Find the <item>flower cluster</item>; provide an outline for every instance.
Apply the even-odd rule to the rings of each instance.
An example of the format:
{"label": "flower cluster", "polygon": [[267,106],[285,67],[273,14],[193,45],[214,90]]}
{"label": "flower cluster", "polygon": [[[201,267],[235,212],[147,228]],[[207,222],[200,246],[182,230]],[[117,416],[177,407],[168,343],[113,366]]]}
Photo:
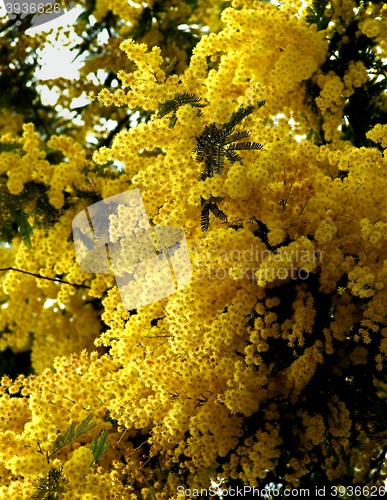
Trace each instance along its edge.
{"label": "flower cluster", "polygon": [[[352,145],[340,129],[346,101],[369,81],[365,63],[350,60],[342,72],[327,70],[332,27],[318,31],[316,24],[306,23],[306,13],[296,16],[301,2],[289,0],[279,7],[271,3],[236,0],[221,13],[223,28],[199,39],[186,70],[179,75],[167,75],[160,47],[129,39],[119,41],[129,63],[117,74],[125,89],[100,89],[92,105],[141,107],[151,115],[148,120],[116,134],[111,145],[95,150],[92,163],[78,142],[64,135],[51,137],[47,145],[63,154],[61,162],[50,164],[31,123],[24,125],[22,139],[12,139],[23,147],[0,153],[0,172],[11,195],[19,195],[29,181],[41,181],[55,215],[46,227],[34,228],[29,251],[16,235],[10,249],[0,248],[1,265],[17,268],[1,276],[0,347],[21,351],[30,349],[35,376],[2,379],[0,387],[0,496],[18,498],[32,495],[34,478],[57,473],[68,489],[63,498],[102,499],[175,498],[177,484],[209,488],[213,476],[255,485],[281,466],[280,476],[295,488],[311,469],[333,481],[352,468],[355,482],[364,479],[371,460],[351,451],[352,439],[360,439],[372,455],[380,449],[362,433],[362,398],[353,398],[353,380],[363,378],[360,390],[373,391],[372,377],[385,366],[387,354],[387,251],[384,244],[387,215],[383,208],[387,191],[386,159],[378,149]],[[71,235],[73,217],[97,200],[139,187],[148,219],[140,202],[119,206],[109,221],[109,236],[116,252],[111,257],[116,274],[94,275],[79,268]],[[224,126],[241,104],[253,104],[264,96],[266,103],[239,122],[233,134],[249,130],[249,140],[265,144],[261,151],[240,149],[241,161],[225,162],[224,169],[199,182],[203,167],[193,152],[198,135],[209,125]],[[151,226],[156,224],[184,229],[194,269],[190,284],[157,301],[172,275],[168,266],[143,270],[140,264],[156,254]],[[206,103],[201,115],[189,103],[178,107],[173,128],[168,115],[160,117],[159,104],[190,92]],[[327,12],[341,37],[354,17],[354,2],[334,0]],[[144,9],[112,0],[95,4],[98,17],[109,8],[126,20],[136,20]],[[360,32],[377,40],[382,32],[385,9],[360,22]],[[207,233],[201,232],[200,219],[204,201],[216,198],[227,219],[211,214]],[[92,412],[97,424],[63,446],[63,434]],[[94,464],[96,443],[104,430],[108,434],[109,446]],[[385,146],[385,125],[377,124],[366,137]],[[379,429],[379,405],[370,397],[369,425]],[[163,14],[170,20],[190,10],[184,2],[172,2],[176,7]],[[105,164],[115,160],[124,161],[123,175],[106,174]],[[218,5],[201,2],[190,21],[211,18],[205,7]],[[142,305],[132,307],[125,297],[138,299]],[[116,284],[123,276],[129,279],[119,290]],[[310,134],[299,142],[291,134]],[[276,122],[272,117],[279,112],[286,116]],[[68,284],[48,280],[61,276]],[[157,247],[163,258],[166,247]]]}

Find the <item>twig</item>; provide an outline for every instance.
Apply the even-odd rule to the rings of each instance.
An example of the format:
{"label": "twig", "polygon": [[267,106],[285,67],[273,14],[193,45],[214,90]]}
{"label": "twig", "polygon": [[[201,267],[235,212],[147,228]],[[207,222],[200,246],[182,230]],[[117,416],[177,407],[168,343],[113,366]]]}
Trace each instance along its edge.
{"label": "twig", "polygon": [[32,273],[22,270],[11,267],[6,268],[0,269],[0,272],[5,271],[11,270],[34,276],[38,278],[44,279],[71,285],[72,286],[76,286],[91,289],[91,287],[81,284],[73,284],[63,280],[61,280],[57,278],[52,278],[41,276],[40,274],[36,274]]}

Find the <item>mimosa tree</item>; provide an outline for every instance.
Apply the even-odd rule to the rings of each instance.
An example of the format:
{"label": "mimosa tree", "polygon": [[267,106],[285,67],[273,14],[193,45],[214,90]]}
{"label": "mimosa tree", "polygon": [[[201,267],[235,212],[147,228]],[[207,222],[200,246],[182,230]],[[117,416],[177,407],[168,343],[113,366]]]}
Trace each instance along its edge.
{"label": "mimosa tree", "polygon": [[[1,111],[0,167],[1,189],[1,348],[17,353],[31,351],[31,373],[1,378],[0,491],[4,498],[123,499],[169,499],[205,495],[213,480],[224,488],[276,486],[279,499],[286,489],[327,486],[326,495],[340,491],[342,499],[384,494],[386,433],[387,279],[387,213],[384,206],[387,193],[387,109],[386,74],[387,6],[384,2],[321,0],[304,7],[298,0],[288,0],[280,5],[260,1],[204,2],[163,1],[137,5],[102,0],[85,6],[85,13],[74,28],[85,37],[75,50],[89,54],[78,81],[54,80],[46,83],[61,90],[60,104],[69,110],[72,99],[87,92],[91,104],[75,111],[85,125],[63,124],[53,110],[39,111],[39,92],[35,85],[23,108],[4,100]],[[85,272],[77,261],[72,232],[73,217],[97,201],[139,188],[151,225],[183,228],[191,255],[192,281],[172,296],[126,311],[113,274]],[[16,62],[22,53],[44,46],[45,37],[29,38],[18,32],[12,50]],[[111,217],[109,232],[112,241],[131,236],[130,225]],[[107,29],[109,41],[99,48],[97,35]],[[93,76],[103,68],[106,79],[97,85]],[[133,282],[132,295],[141,294],[141,280]],[[17,29],[4,25],[2,47],[7,47],[7,29]]]}

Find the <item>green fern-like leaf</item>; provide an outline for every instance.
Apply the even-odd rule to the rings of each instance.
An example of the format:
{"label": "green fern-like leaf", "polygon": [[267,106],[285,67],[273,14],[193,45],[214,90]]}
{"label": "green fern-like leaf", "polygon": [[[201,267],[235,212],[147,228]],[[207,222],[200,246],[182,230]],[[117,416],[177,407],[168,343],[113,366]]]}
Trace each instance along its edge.
{"label": "green fern-like leaf", "polygon": [[254,111],[255,108],[259,109],[261,107],[265,104],[266,101],[262,100],[264,101],[259,101],[254,105],[248,105],[245,109],[243,105],[241,105],[235,113],[234,111],[228,123],[224,124],[222,128],[223,128],[230,131],[235,128],[235,126],[239,123],[250,114]]}
{"label": "green fern-like leaf", "polygon": [[223,201],[224,201],[224,197],[218,196],[220,197],[215,197],[211,196],[210,201],[210,202],[215,203],[219,203]]}
{"label": "green fern-like leaf", "polygon": [[165,72],[166,78],[165,82],[166,81],[167,81],[168,76],[170,75],[174,68],[177,62],[177,58],[175,56],[169,64]]}
{"label": "green fern-like leaf", "polygon": [[[23,149],[23,145],[19,143],[7,142],[0,142],[0,154],[4,152],[17,152],[22,155],[26,154],[25,151],[19,151]],[[47,155],[57,151],[57,150],[45,146],[45,147],[40,149],[40,151],[44,151]]]}
{"label": "green fern-like leaf", "polygon": [[220,147],[216,147],[213,152],[213,156],[214,172],[220,174],[223,172],[224,166],[224,160],[225,158],[224,153]]}
{"label": "green fern-like leaf", "polygon": [[[200,173],[199,180],[202,181],[213,176],[215,173],[220,174],[224,171],[224,161],[226,157],[232,163],[238,162],[242,163],[242,157],[235,152],[239,150],[255,150],[262,149],[262,144],[251,142],[247,142],[232,145],[231,143],[249,137],[249,131],[241,131],[233,133],[236,125],[253,111],[255,106],[251,105],[244,108],[242,104],[237,111],[233,113],[229,121],[219,130],[214,122],[206,126],[200,134],[195,137],[196,145],[191,152],[196,154],[196,162],[205,164],[205,169]],[[264,105],[266,101],[259,101],[256,106],[258,108]],[[224,147],[229,144],[228,148]]]}
{"label": "green fern-like leaf", "polygon": [[326,29],[331,19],[324,15],[325,10],[329,0],[313,0],[312,7],[308,6],[307,9],[308,13],[306,17],[308,24],[316,24],[318,31]]}
{"label": "green fern-like leaf", "polygon": [[67,485],[69,481],[64,475],[62,467],[55,467],[48,472],[47,476],[41,477],[36,478],[35,483],[34,492],[31,500],[54,500],[62,498],[62,495],[67,492]]}
{"label": "green fern-like leaf", "polygon": [[206,167],[201,173],[199,179],[201,181],[203,181],[207,179],[208,178],[213,176],[213,171],[212,167]]}
{"label": "green fern-like leaf", "polygon": [[209,208],[213,215],[217,218],[223,221],[228,219],[225,213],[220,209],[219,208],[216,203],[211,203],[209,206]]}
{"label": "green fern-like leaf", "polygon": [[222,140],[222,145],[226,145],[238,140],[248,137],[250,135],[249,131],[242,131],[235,133],[226,137]]}
{"label": "green fern-like leaf", "polygon": [[227,227],[234,229],[235,230],[243,229],[242,228],[244,227],[242,223],[238,223],[240,224],[232,224]]}
{"label": "green fern-like leaf", "polygon": [[73,421],[68,429],[62,434],[58,436],[54,444],[54,449],[52,453],[53,454],[55,453],[71,442],[71,441],[75,439],[75,433],[76,421]]}
{"label": "green fern-like leaf", "polygon": [[208,205],[204,207],[201,213],[201,228],[203,232],[206,232],[209,228],[210,223],[209,219],[209,216],[210,210]]}
{"label": "green fern-like leaf", "polygon": [[219,208],[217,204],[224,201],[224,197],[217,197],[209,196],[211,197],[207,200],[201,197],[201,205],[204,206],[201,213],[201,228],[203,232],[206,232],[209,228],[210,223],[209,219],[210,211],[217,219],[226,221],[227,217],[225,213]]}
{"label": "green fern-like leaf", "polygon": [[103,430],[98,440],[96,437],[94,437],[90,446],[90,448],[93,454],[94,459],[90,465],[90,467],[104,454],[108,447],[109,447],[110,443],[107,439],[107,434],[105,430]]}
{"label": "green fern-like leaf", "polygon": [[246,117],[253,112],[254,108],[253,104],[246,107],[245,109],[243,105],[240,105],[240,106],[236,112],[233,112],[231,117],[228,123],[224,124],[222,128],[226,129],[224,130],[229,130],[234,129],[236,125]]}
{"label": "green fern-like leaf", "polygon": [[25,213],[20,204],[16,204],[11,207],[11,216],[14,217],[19,228],[22,239],[24,243],[29,250],[31,249],[31,242],[30,237],[32,236],[33,232],[32,228],[28,221],[29,214]]}
{"label": "green fern-like leaf", "polygon": [[94,416],[92,412],[91,414],[86,417],[81,423],[77,429],[75,433],[75,437],[78,437],[88,431],[95,426],[97,422],[92,422],[89,426],[89,423]]}
{"label": "green fern-like leaf", "polygon": [[263,145],[258,143],[253,142],[243,142],[245,143],[240,143],[232,145],[231,144],[227,150],[227,151],[234,150],[255,150],[262,149],[263,147]]}
{"label": "green fern-like leaf", "polygon": [[228,149],[225,150],[225,154],[226,154],[228,160],[232,163],[239,162],[242,164],[242,160],[241,156],[234,152],[233,149],[228,148]]}
{"label": "green fern-like leaf", "polygon": [[184,93],[182,94],[175,94],[175,99],[176,103],[180,106],[187,104],[189,104],[194,107],[202,108],[206,106],[206,104],[200,103],[201,99],[201,98],[192,93]]}
{"label": "green fern-like leaf", "polygon": [[177,121],[176,113],[174,112],[172,116],[170,117],[169,124],[169,129],[174,128],[175,125]]}
{"label": "green fern-like leaf", "polygon": [[[169,128],[173,128],[177,122],[176,112],[181,105],[190,104],[193,108],[203,108],[208,104],[200,103],[201,98],[192,93],[184,93],[182,94],[175,94],[174,99],[166,101],[166,102],[159,104],[157,115],[158,118],[162,118],[172,112],[169,122]],[[201,116],[202,112],[198,109],[197,116]]]}
{"label": "green fern-like leaf", "polygon": [[0,237],[0,241],[4,243],[11,244],[12,242],[13,237],[13,233],[12,222],[8,220],[3,220],[2,223],[3,226],[1,232]]}
{"label": "green fern-like leaf", "polygon": [[58,150],[51,148],[47,146],[46,146],[41,150],[43,151],[48,155],[53,153],[57,151],[58,151]]}
{"label": "green fern-like leaf", "polygon": [[62,434],[57,437],[53,446],[53,450],[48,458],[49,458],[55,453],[73,441],[77,438],[91,429],[95,426],[97,422],[93,422],[90,424],[91,419],[94,417],[93,412],[83,420],[76,429],[77,421],[73,421],[68,429]]}
{"label": "green fern-like leaf", "polygon": [[212,152],[213,147],[214,137],[216,130],[215,123],[210,124],[212,125],[207,125],[199,136],[196,137],[196,145],[192,152],[195,153],[196,151],[196,160],[199,162],[205,161],[207,155]]}
{"label": "green fern-like leaf", "polygon": [[0,142],[0,154],[4,152],[11,152],[22,148],[23,146],[22,144],[10,142]]}
{"label": "green fern-like leaf", "polygon": [[177,109],[175,100],[173,99],[174,100],[169,100],[163,103],[164,104],[159,104],[157,115],[158,118],[162,118],[168,114],[176,109]]}

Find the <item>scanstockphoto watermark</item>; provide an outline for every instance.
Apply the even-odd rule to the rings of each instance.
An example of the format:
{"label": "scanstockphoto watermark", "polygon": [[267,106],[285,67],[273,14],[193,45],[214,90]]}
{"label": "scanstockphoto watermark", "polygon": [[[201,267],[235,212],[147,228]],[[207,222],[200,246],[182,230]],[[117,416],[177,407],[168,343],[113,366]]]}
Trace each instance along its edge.
{"label": "scanstockphoto watermark", "polygon": [[227,488],[219,486],[217,487],[212,486],[207,489],[187,489],[182,486],[177,486],[177,496],[185,497],[189,497],[193,496],[198,497],[212,497],[216,496],[231,497],[249,497],[254,496],[264,498],[268,498],[274,496],[279,496],[280,493],[278,489],[273,488],[268,488],[260,489],[248,486],[232,488]]}
{"label": "scanstockphoto watermark", "polygon": [[[230,265],[227,267],[212,267],[207,265],[204,272],[203,267],[199,270],[195,263],[195,270],[200,271],[195,279],[202,279],[207,278],[211,280],[223,280],[229,277],[234,280],[240,280],[245,278],[253,283],[260,280],[273,281],[276,279],[285,280],[289,278],[296,280],[305,280],[309,278],[310,270],[299,263],[309,263],[317,261],[322,261],[322,250],[295,249],[297,250],[279,249],[274,252],[267,250],[258,249],[251,245],[249,249],[241,250],[237,249],[231,250],[208,250],[206,254],[200,253],[201,247],[196,247],[194,250],[205,263],[219,263],[226,262]],[[257,267],[247,267],[242,263],[249,263],[254,262],[258,264]],[[270,263],[282,263],[287,264],[284,266],[270,266]],[[264,265],[262,269],[262,262]]]}
{"label": "scanstockphoto watermark", "polygon": [[[245,497],[250,498],[251,496],[259,498],[274,498],[280,496],[280,489],[273,487],[257,488],[248,486],[232,488],[225,488],[220,486],[216,487],[213,486],[207,489],[187,489],[182,486],[177,486],[177,497],[207,497],[222,496],[223,498],[228,497]],[[292,490],[286,489],[284,491],[285,496],[289,496],[293,497],[297,496],[302,497],[309,497],[309,489]]]}
{"label": "scanstockphoto watermark", "polygon": [[215,268],[207,267],[207,272],[201,271],[199,276],[196,276],[196,279],[203,279],[207,276],[209,280],[223,280],[227,278],[227,276],[236,281],[246,278],[253,283],[262,280],[269,281],[273,281],[276,279],[285,280],[289,278],[296,280],[307,280],[310,274],[308,268],[297,268],[292,266],[289,268],[282,267],[278,268],[266,267],[263,269],[259,268],[243,269],[241,262],[239,265],[239,270],[222,268],[221,267]]}
{"label": "scanstockphoto watermark", "polygon": [[[382,485],[379,489],[375,486],[370,487],[366,486],[338,486],[315,486],[314,490],[311,488],[295,488],[289,489],[287,486],[283,491],[284,497],[297,498],[313,497],[313,498],[330,496],[332,498],[339,498],[345,495],[352,497],[353,495],[360,496],[377,496],[377,494],[384,497],[386,494],[386,487]],[[217,495],[225,497],[249,497],[272,498],[279,497],[282,491],[274,486],[267,486],[262,489],[248,486],[232,488],[212,487],[205,489],[186,489],[182,486],[177,487],[177,496],[183,496],[188,497],[192,496],[199,497],[213,497]]]}

